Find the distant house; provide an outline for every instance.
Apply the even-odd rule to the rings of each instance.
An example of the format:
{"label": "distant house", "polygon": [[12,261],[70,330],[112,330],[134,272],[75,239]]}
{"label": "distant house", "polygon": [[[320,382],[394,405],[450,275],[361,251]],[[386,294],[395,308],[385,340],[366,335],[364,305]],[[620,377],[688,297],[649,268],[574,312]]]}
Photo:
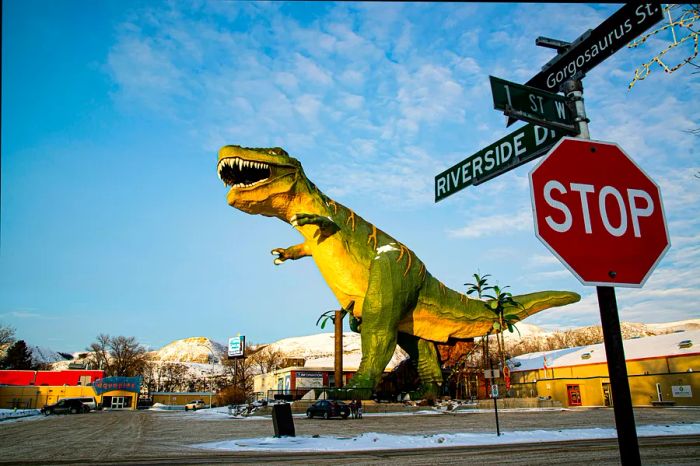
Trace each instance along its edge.
{"label": "distant house", "polygon": [[[633,406],[700,406],[700,331],[696,330],[626,340],[623,342]],[[564,406],[612,406],[613,402],[604,344],[586,346],[526,354],[511,359],[508,364],[511,371],[512,394],[517,397],[531,397],[535,396],[557,400]]]}

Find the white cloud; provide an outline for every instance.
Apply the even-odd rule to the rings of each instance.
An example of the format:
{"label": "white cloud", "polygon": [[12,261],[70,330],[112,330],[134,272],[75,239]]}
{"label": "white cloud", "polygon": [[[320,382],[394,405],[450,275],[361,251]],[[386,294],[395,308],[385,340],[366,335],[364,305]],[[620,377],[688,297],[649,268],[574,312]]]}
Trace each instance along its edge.
{"label": "white cloud", "polygon": [[18,310],[20,311],[13,311],[2,314],[3,317],[9,317],[23,319],[41,318],[44,317],[40,314],[34,312]]}
{"label": "white cloud", "polygon": [[481,217],[460,228],[448,230],[447,234],[452,237],[467,238],[477,238],[489,235],[505,235],[517,231],[522,231],[533,230],[532,215],[530,211],[525,210],[521,210],[514,215],[497,215]]}

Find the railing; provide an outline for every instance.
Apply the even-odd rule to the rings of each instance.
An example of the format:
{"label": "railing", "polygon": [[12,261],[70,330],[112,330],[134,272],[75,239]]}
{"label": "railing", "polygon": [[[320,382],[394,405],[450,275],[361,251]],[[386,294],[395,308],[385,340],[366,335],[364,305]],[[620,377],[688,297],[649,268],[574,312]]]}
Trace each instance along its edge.
{"label": "railing", "polygon": [[345,400],[367,400],[373,398],[373,390],[368,388],[343,388],[324,387],[320,388],[314,388],[315,398],[317,399],[325,396],[326,399]]}
{"label": "railing", "polygon": [[294,401],[302,399],[312,389],[308,388],[301,388],[303,389],[285,390],[267,390],[267,400],[273,400]]}
{"label": "railing", "polygon": [[[303,388],[292,390],[267,390],[267,399],[274,400],[295,401],[304,398],[314,400],[321,398],[329,399],[342,400],[362,399],[363,400],[372,399],[373,389],[357,388],[347,388],[319,387],[313,388]],[[309,392],[313,392],[313,394],[308,396]]]}

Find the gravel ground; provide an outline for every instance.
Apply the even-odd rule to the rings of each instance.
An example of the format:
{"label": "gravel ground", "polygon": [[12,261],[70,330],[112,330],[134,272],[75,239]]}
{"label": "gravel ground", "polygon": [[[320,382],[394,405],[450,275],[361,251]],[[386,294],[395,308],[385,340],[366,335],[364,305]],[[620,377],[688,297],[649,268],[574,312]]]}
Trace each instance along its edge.
{"label": "gravel ground", "polygon": [[[193,463],[201,463],[202,450],[190,448],[191,444],[251,437],[271,437],[274,433],[271,418],[232,419],[227,416],[206,416],[201,413],[154,411],[103,411],[80,415],[53,416],[0,422],[0,463],[61,462],[101,463],[112,460],[126,461],[130,458],[149,459],[175,458],[182,462],[191,457]],[[362,420],[342,419],[323,420],[294,417],[297,436],[321,435],[354,436],[366,432],[377,432],[401,434],[426,434],[468,432],[495,432],[494,413],[466,413],[431,415],[397,415],[365,416]],[[603,427],[614,427],[614,414],[612,409],[569,409],[548,411],[499,411],[500,428],[504,431]],[[635,410],[636,425],[660,425],[700,422],[700,409],[650,408]]]}

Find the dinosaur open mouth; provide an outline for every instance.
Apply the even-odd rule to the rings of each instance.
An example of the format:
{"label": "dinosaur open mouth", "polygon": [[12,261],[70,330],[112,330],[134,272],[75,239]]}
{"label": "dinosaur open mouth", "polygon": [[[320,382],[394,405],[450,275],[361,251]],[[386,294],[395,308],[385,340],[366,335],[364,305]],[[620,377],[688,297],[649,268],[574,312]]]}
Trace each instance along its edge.
{"label": "dinosaur open mouth", "polygon": [[219,177],[226,186],[230,186],[234,188],[239,188],[250,187],[258,183],[268,180],[272,173],[271,167],[268,163],[245,160],[238,157],[230,157],[220,160],[217,169]]}

